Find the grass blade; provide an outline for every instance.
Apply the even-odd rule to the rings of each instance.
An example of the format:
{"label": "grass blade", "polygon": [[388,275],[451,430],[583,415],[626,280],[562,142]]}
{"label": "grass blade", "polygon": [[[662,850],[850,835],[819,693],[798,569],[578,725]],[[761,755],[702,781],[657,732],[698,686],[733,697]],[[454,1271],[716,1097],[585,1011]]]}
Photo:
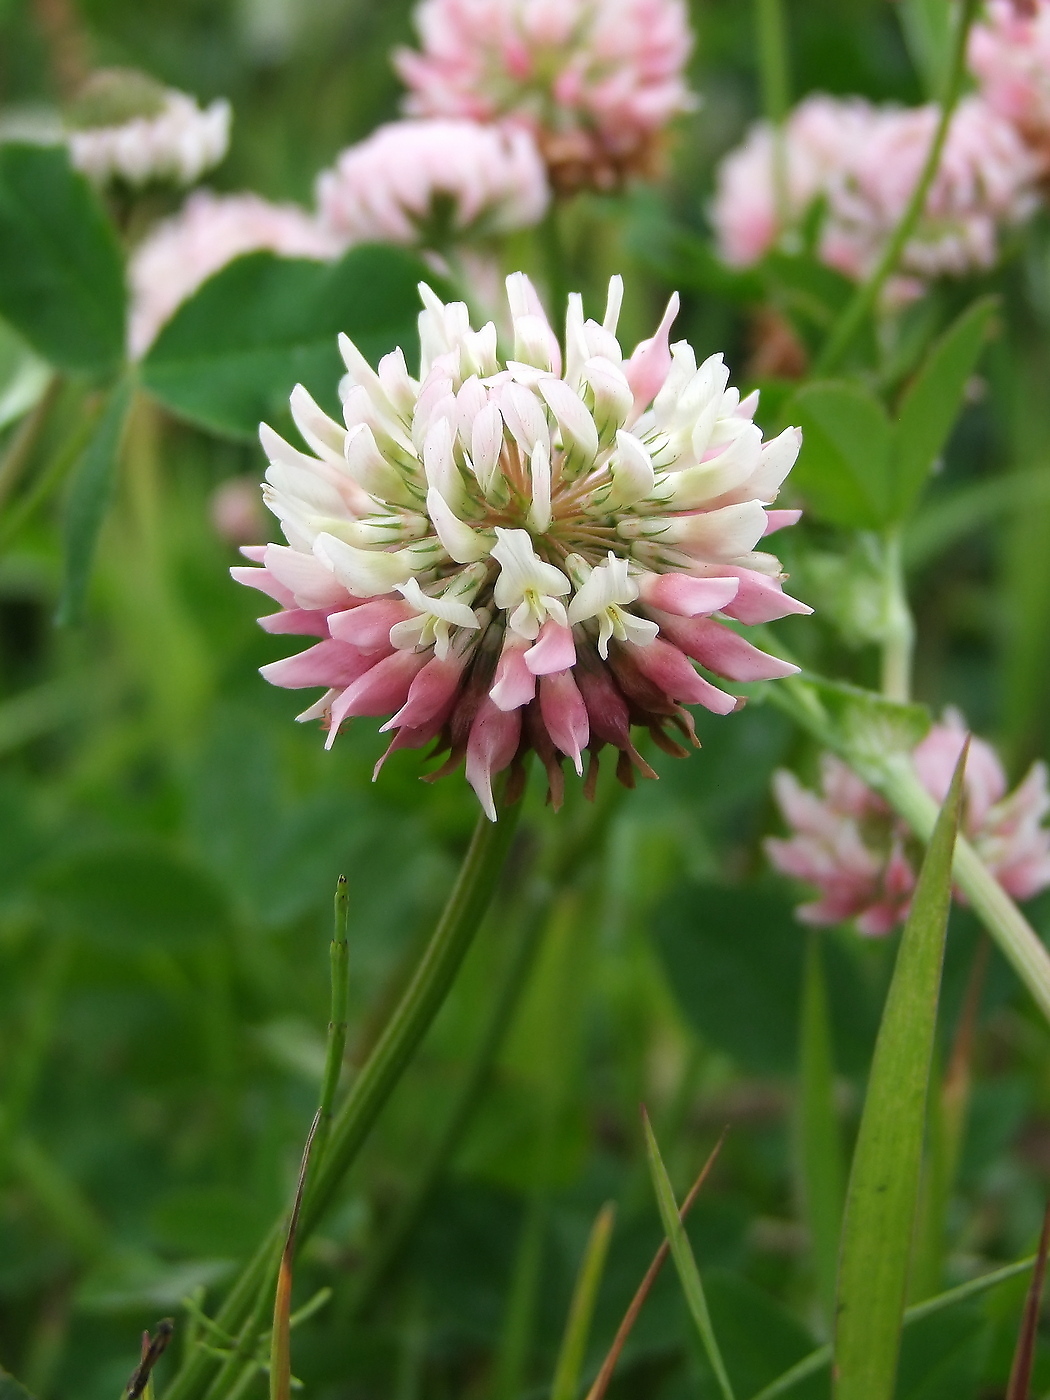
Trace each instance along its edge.
{"label": "grass blade", "polygon": [[687,1303],[724,1400],[736,1400],[714,1332],[699,1272],[647,1112],[642,1111],[650,1168],[665,1233]]}
{"label": "grass blade", "polygon": [[[600,1370],[585,1400],[603,1400],[625,1344],[647,1298],[670,1252],[669,1242],[666,1238],[658,1248],[651,1263],[626,1311]],[[684,1221],[697,1198],[721,1150],[728,1129],[724,1129],[678,1212],[680,1220]]]}
{"label": "grass blade", "polygon": [[[1035,1255],[990,1272],[907,1309],[904,1314],[903,1325],[907,1327],[947,1308],[974,1298],[1030,1269],[1035,1261]],[[803,1381],[830,1365],[833,1351],[829,1344],[816,1349],[754,1395],[750,1400],[777,1400]]]}
{"label": "grass blade", "polygon": [[927,1100],[952,882],[952,866],[968,746],[963,751],[929,845],[903,935],[875,1049],[847,1195],[838,1286],[835,1338],[835,1400],[890,1400],[894,1388],[920,1182]]}
{"label": "grass blade", "polygon": [[1050,1245],[1050,1204],[1048,1204],[1044,1217],[1035,1265],[1024,1308],[1022,1323],[1014,1356],[1005,1400],[1029,1400],[1041,1301],[1046,1269],[1048,1249]]}
{"label": "grass blade", "polygon": [[[291,1386],[291,1362],[290,1347],[293,1264],[298,1223],[310,1161],[321,1119],[321,1108],[313,1120],[304,1148],[296,1191],[277,1277],[270,1353],[269,1380],[270,1400],[290,1400]],[[341,881],[340,892],[344,892],[345,881]]]}
{"label": "grass blade", "polygon": [[834,1317],[837,1266],[844,1191],[842,1151],[834,1109],[833,1059],[826,990],[818,931],[813,929],[808,936],[803,989],[800,1044],[800,1082],[798,1124],[798,1148],[803,1202],[810,1233],[817,1285],[826,1323],[830,1327]]}
{"label": "grass blade", "polygon": [[572,1296],[566,1327],[557,1362],[551,1392],[551,1400],[575,1400],[578,1391],[580,1374],[584,1360],[598,1291],[603,1274],[615,1218],[615,1206],[611,1202],[604,1205],[596,1218],[590,1233]]}

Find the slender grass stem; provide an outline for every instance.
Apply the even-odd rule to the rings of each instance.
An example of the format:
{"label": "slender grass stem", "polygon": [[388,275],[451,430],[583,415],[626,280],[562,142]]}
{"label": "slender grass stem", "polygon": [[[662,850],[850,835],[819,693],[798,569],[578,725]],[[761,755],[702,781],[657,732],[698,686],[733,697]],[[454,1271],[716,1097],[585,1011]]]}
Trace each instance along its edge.
{"label": "slender grass stem", "polygon": [[903,215],[887,242],[875,268],[847,305],[825,344],[813,367],[813,377],[828,376],[837,370],[866,318],[873,309],[886,282],[898,266],[901,256],[919,221],[939,166],[952,115],[961,94],[966,68],[966,52],[968,35],[979,5],[979,0],[961,0],[938,121],[920,176]]}
{"label": "slender grass stem", "polygon": [[[305,1241],[331,1203],[370,1132],[446,998],[491,901],[511,844],[520,808],[504,809],[497,824],[480,816],[456,882],[414,976],[333,1121],[325,1155],[304,1200],[298,1228],[298,1240]],[[238,1338],[235,1356],[221,1366],[201,1348],[188,1358],[165,1393],[165,1400],[200,1400],[204,1395],[224,1393],[251,1360],[274,1284],[286,1233],[283,1213],[241,1274],[215,1319],[217,1326]]]}

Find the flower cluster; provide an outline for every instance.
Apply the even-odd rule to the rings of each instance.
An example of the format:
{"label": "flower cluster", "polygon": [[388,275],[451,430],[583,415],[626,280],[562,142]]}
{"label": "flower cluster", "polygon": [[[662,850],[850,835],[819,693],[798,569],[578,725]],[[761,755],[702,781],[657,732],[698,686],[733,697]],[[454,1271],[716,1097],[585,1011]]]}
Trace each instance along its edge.
{"label": "flower cluster", "polygon": [[1044,171],[1050,166],[1050,0],[1033,0],[1024,6],[1009,0],[990,0],[985,21],[974,26],[970,36],[968,62],[988,106],[1017,129],[1039,155]]}
{"label": "flower cluster", "polygon": [[796,669],[756,649],[726,621],[751,624],[810,610],[784,593],[777,559],[755,548],[765,535],[796,520],[797,512],[766,510],[797,457],[801,434],[790,428],[766,444],[752,419],[758,396],[741,400],[717,354],[698,366],[688,343],[668,344],[677,298],[654,334],[625,359],[616,335],[623,284],[614,277],[602,323],[585,319],[578,294],[569,300],[564,353],[526,276],[508,278],[514,349],[501,358],[494,324],[472,330],[464,304],[444,304],[423,284],[420,379],[412,378],[401,351],[386,355],[375,371],[344,336],[341,345],[348,372],[341,386],[344,423],[328,418],[300,385],[291,396],[292,413],[312,456],[293,447],[264,425],[260,435],[270,463],[264,494],[288,541],[244,551],[259,568],[236,568],[234,577],[276,599],[281,610],[261,620],[266,630],[318,638],[306,651],[262,668],[270,682],[291,688],[326,687],[300,718],[322,720],[331,746],[344,720],[357,715],[385,716],[391,751],[435,743],[448,771],[461,762],[487,814],[495,818],[492,777],[513,765],[512,788],[522,780],[521,759],[534,749],[546,767],[552,800],[561,801],[564,757],[582,774],[585,749],[592,755],[587,788],[597,779],[597,755],[607,745],[618,751],[618,775],[630,785],[635,770],[651,775],[632,738],[632,726],[645,727],[662,747],[678,754],[694,732],[688,704],[726,715],[742,703],[694,668],[737,681],[771,680]]}
{"label": "flower cluster", "polygon": [[[799,104],[777,136],[767,124],[760,123],[720,167],[712,215],[723,258],[732,265],[749,266],[775,245],[798,246],[807,216],[818,205],[817,253],[822,261],[856,281],[869,275],[905,210],[921,174],[939,116],[935,105],[911,109],[875,106],[859,98],[838,99],[816,94]],[[944,275],[956,276],[994,265],[999,255],[1000,229],[1018,224],[1034,210],[1039,164],[1012,126],[976,96],[963,100],[952,117],[942,157],[919,224],[904,251],[892,293],[898,298],[916,294],[925,282]]]}
{"label": "flower cluster", "polygon": [[129,327],[129,351],[136,359],[144,354],[175,310],[209,278],[235,258],[249,252],[266,249],[285,256],[325,260],[339,255],[344,242],[296,205],[276,205],[252,193],[219,196],[202,189],[192,194],[178,213],[157,225],[133,253],[129,269],[131,304]]}
{"label": "flower cluster", "polygon": [[626,175],[651,171],[658,155],[660,134],[671,119],[694,104],[682,75],[693,43],[683,0],[423,0],[416,13],[422,51],[400,50],[394,60],[410,91],[408,112],[423,117],[463,117],[483,121],[510,119],[529,127],[540,145],[556,190],[566,193],[585,186],[607,189],[619,185]]}
{"label": "flower cluster", "polygon": [[[860,933],[877,936],[889,933],[906,918],[915,886],[918,861],[907,827],[896,817],[886,803],[835,757],[824,755],[820,793],[805,789],[791,773],[781,770],[774,778],[774,794],[791,834],[787,839],[768,839],[764,846],[773,865],[782,873],[817,888],[819,899],[798,907],[797,917],[810,924],[831,925],[852,921]],[[980,739],[972,739],[966,769],[963,829],[992,873],[1014,899],[1027,900],[1050,884],[1050,831],[1042,824],[1050,808],[1046,766],[1035,763],[1022,783],[1008,795],[1005,774],[993,747]],[[967,732],[961,715],[950,708],[915,750],[912,758],[920,781],[936,802],[944,802]]]}
{"label": "flower cluster", "polygon": [[221,162],[228,148],[231,110],[226,100],[216,100],[203,110],[193,97],[177,90],[161,88],[143,75],[121,70],[104,70],[94,76],[71,114],[71,127],[67,137],[72,163],[98,185],[120,180],[135,188],[154,182],[168,182],[183,186],[193,185],[204,172]]}
{"label": "flower cluster", "polygon": [[408,120],[384,125],[365,140],[342,153],[333,169],[320,175],[317,185],[317,201],[322,224],[347,243],[372,240],[440,249],[456,237],[493,235],[536,224],[542,217],[550,199],[545,167],[531,135],[523,129],[482,124],[467,120]]}

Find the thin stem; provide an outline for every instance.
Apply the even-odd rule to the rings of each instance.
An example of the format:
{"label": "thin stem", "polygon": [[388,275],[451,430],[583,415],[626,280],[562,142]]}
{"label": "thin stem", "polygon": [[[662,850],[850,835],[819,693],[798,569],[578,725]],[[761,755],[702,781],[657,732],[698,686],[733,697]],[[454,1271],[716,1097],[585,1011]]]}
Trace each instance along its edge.
{"label": "thin stem", "polygon": [[[305,1242],[331,1203],[370,1132],[446,998],[491,901],[514,835],[519,807],[504,809],[497,824],[480,816],[455,885],[414,976],[334,1120],[325,1154],[305,1199],[299,1222],[298,1239]],[[241,1274],[215,1320],[217,1327],[238,1337],[237,1357],[220,1368],[229,1382],[250,1357],[274,1283],[285,1236],[285,1222],[281,1216]],[[209,1384],[219,1368],[216,1359],[200,1349],[185,1362],[165,1394],[167,1400],[198,1400],[217,1388]]]}
{"label": "thin stem", "polygon": [[547,919],[548,900],[545,893],[519,922],[514,945],[506,961],[490,1010],[489,1018],[451,1112],[414,1185],[385,1234],[382,1248],[368,1267],[360,1283],[351,1311],[356,1317],[366,1312],[391,1274],[395,1270],[433,1192],[459,1144],[488,1081],[494,1064],[511,1024]]}
{"label": "thin stem", "polygon": [[[832,726],[813,688],[797,677],[789,677],[768,689],[769,699],[851,766],[866,783],[877,787],[923,842],[930,840],[939,807],[920,783],[906,753],[888,754],[877,764],[870,753],[859,756]],[[1045,1017],[1050,1021],[1050,954],[1012,899],[1003,889],[965,837],[957,837],[953,876],[977,915],[1033,997]]]}
{"label": "thin stem", "polygon": [[774,132],[774,189],[778,224],[782,229],[788,220],[788,180],[786,148],[783,135],[783,126],[790,100],[790,81],[786,26],[782,0],[756,0],[756,26],[758,42],[760,75],[764,113]]}
{"label": "thin stem", "polygon": [[[1029,990],[1043,1014],[1050,1020],[1050,954],[1014,902],[991,873],[968,841],[960,835],[957,841],[954,862],[955,880],[1011,965]],[[938,810],[937,804],[918,780],[910,761],[887,763],[881,786],[885,796],[923,841],[928,841],[932,833]]]}
{"label": "thin stem", "polygon": [[347,1034],[349,951],[347,936],[349,909],[348,883],[345,876],[339,875],[334,902],[334,925],[330,951],[331,1007],[327,1038],[326,1057],[316,1131],[314,1135],[313,1160],[317,1164],[323,1160],[331,1127],[335,1099],[343,1063]]}
{"label": "thin stem", "polygon": [[885,534],[883,553],[884,583],[884,634],[882,650],[881,691],[886,698],[901,703],[907,703],[911,697],[912,666],[915,638],[915,628],[907,597],[901,535],[900,530],[892,529]]}
{"label": "thin stem", "polygon": [[876,266],[866,281],[858,288],[829,337],[813,367],[813,377],[827,376],[837,369],[864,321],[874,307],[885,283],[896,268],[903,252],[919,221],[939,165],[953,112],[960,96],[965,75],[967,38],[980,0],[961,0],[960,8],[941,106],[940,117],[921,174],[902,217],[886,244]]}
{"label": "thin stem", "polygon": [[[904,1327],[910,1326],[945,1309],[973,1298],[1031,1269],[1036,1257],[1030,1257],[980,1276],[935,1297],[905,1309],[902,1321]],[[832,1360],[832,1349],[829,1344],[815,1350],[753,1396],[751,1400],[773,1400],[791,1391],[804,1380],[829,1366]]]}

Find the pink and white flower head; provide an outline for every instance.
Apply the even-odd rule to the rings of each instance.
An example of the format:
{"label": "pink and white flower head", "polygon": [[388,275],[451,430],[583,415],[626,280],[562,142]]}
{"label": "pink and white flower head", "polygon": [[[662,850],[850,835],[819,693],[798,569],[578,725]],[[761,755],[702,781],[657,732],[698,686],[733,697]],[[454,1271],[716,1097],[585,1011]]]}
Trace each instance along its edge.
{"label": "pink and white flower head", "polygon": [[[1000,254],[1000,231],[1017,225],[1032,213],[1039,202],[1035,186],[1039,166],[1014,129],[977,96],[962,100],[952,117],[942,155],[919,225],[903,251],[900,270],[920,283],[942,276],[960,276],[994,266]],[[864,144],[855,153],[846,175],[829,195],[831,210],[822,243],[824,259],[851,277],[863,278],[871,271],[904,212],[920,176],[939,116],[935,105],[911,109],[881,109]]]}
{"label": "pink and white flower head", "polygon": [[722,259],[732,266],[750,266],[779,244],[796,245],[801,224],[818,199],[829,197],[861,150],[872,128],[876,109],[862,97],[836,98],[816,93],[804,99],[790,114],[778,138],[769,122],[754,123],[742,144],[726,156],[717,170],[715,195],[710,212]]}
{"label": "pink and white flower head", "polygon": [[258,250],[270,250],[283,256],[326,260],[338,256],[345,244],[298,206],[273,204],[252,192],[222,196],[203,190],[193,193],[179,212],[157,225],[132,254],[129,267],[131,306],[129,325],[129,351],[135,359],[144,354],[169,318],[203,283],[236,257]]}
{"label": "pink and white flower head", "polygon": [[[732,265],[749,266],[774,247],[797,248],[805,216],[822,201],[816,247],[820,259],[854,281],[870,274],[903,213],[919,179],[939,115],[934,105],[912,109],[877,107],[859,98],[838,99],[817,95],[804,100],[788,118],[778,144],[770,126],[760,123],[720,167],[712,215],[723,258]],[[1035,210],[1038,163],[1011,125],[974,96],[961,102],[953,116],[941,160],[918,227],[902,253],[901,272],[890,291],[897,300],[918,294],[925,282],[941,276],[959,276],[994,265],[999,255],[1001,230],[1017,224]]]}
{"label": "pink and white flower head", "polygon": [[657,161],[662,131],[674,117],[695,105],[683,76],[693,41],[684,0],[422,0],[415,14],[422,52],[400,49],[394,57],[397,70],[410,89],[407,112],[425,117],[463,117],[481,121],[510,119],[531,129],[547,162],[554,188],[564,194],[583,187],[616,188],[628,174],[648,173]]}
{"label": "pink and white flower head", "polygon": [[[803,922],[824,926],[852,921],[860,933],[884,935],[906,919],[921,857],[907,828],[886,803],[834,756],[823,755],[820,793],[805,789],[791,773],[781,770],[774,777],[774,795],[791,833],[787,839],[771,838],[764,843],[768,857],[779,872],[817,888],[819,898],[796,909]],[[972,739],[966,768],[963,830],[1003,888],[1015,899],[1026,900],[1050,885],[1050,831],[1042,824],[1050,809],[1046,765],[1035,763],[1022,783],[1009,795],[1004,770],[992,746],[981,739]],[[945,799],[967,732],[961,714],[950,708],[914,751],[913,760],[920,782],[939,804]]]}
{"label": "pink and white flower head", "polygon": [[1040,155],[1044,169],[1050,166],[1050,0],[1031,0],[1024,5],[1011,0],[989,0],[984,21],[974,25],[970,35],[968,57],[970,70],[976,76],[983,99],[999,116],[1013,125]]}
{"label": "pink and white flower head", "polygon": [[545,166],[530,132],[518,127],[487,125],[464,119],[404,120],[382,126],[368,138],[342,153],[333,169],[322,173],[316,185],[321,222],[335,235],[349,242],[381,241],[439,249],[457,238],[505,233],[537,223],[545,212],[550,198]]}
{"label": "pink and white flower head", "polygon": [[581,775],[590,750],[589,792],[605,745],[618,751],[617,775],[626,783],[651,770],[635,748],[632,727],[645,727],[665,750],[684,752],[671,733],[692,740],[691,704],[725,715],[742,703],[715,682],[775,679],[796,669],[759,651],[728,623],[760,623],[809,609],[784,593],[778,560],[756,548],[766,534],[797,519],[797,512],[766,510],[797,457],[801,435],[792,428],[766,444],[752,419],[758,396],[741,401],[719,354],[698,365],[688,343],[668,344],[678,299],[674,297],[655,335],[625,357],[616,336],[623,283],[613,277],[603,322],[585,319],[579,295],[570,298],[563,351],[526,276],[507,279],[514,348],[501,358],[494,324],[473,330],[464,304],[445,305],[424,284],[419,380],[410,374],[401,350],[386,355],[376,372],[347,338],[340,340],[348,373],[341,386],[344,423],[330,420],[299,385],[290,397],[293,415],[310,453],[293,448],[264,424],[260,435],[270,463],[264,495],[288,542],[244,551],[260,568],[237,568],[235,577],[281,604],[262,624],[268,631],[316,637],[309,649],[262,668],[267,680],[292,688],[326,687],[300,719],[321,719],[331,745],[348,717],[385,716],[391,751],[433,744],[449,756],[439,774],[461,763],[487,814],[495,818],[492,778],[512,767],[511,791],[523,780],[522,759],[533,748],[546,767],[552,800],[561,801],[565,757]]}
{"label": "pink and white flower head", "polygon": [[120,181],[136,188],[158,181],[188,187],[224,158],[228,145],[232,111],[228,102],[219,99],[202,109],[193,97],[174,89],[165,89],[146,76],[130,70],[110,69],[94,74],[72,108],[67,139],[73,165],[98,184]]}

